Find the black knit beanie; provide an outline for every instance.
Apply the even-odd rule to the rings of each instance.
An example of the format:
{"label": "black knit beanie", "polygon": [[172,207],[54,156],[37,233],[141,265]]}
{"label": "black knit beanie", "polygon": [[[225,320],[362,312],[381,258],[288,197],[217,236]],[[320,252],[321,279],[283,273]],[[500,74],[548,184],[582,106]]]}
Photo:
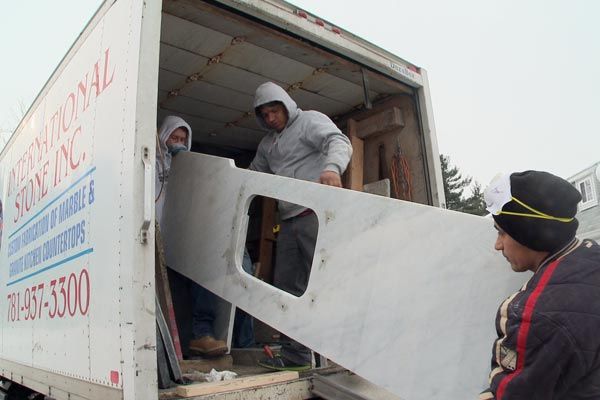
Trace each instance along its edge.
{"label": "black knit beanie", "polygon": [[[568,182],[561,178],[546,172],[536,171],[524,171],[510,175],[511,196],[533,209],[552,217],[573,219],[567,222],[557,220],[504,214],[492,215],[497,225],[519,243],[533,250],[553,252],[558,250],[574,238],[579,222],[574,218],[577,212],[577,206],[581,198],[579,191]],[[503,206],[502,211],[526,214],[535,214],[513,199]]]}

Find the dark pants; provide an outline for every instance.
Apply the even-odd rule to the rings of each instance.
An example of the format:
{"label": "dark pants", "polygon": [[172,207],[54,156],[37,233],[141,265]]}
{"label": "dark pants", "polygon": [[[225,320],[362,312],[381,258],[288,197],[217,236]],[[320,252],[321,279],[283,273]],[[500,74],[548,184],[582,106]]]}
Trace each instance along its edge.
{"label": "dark pants", "polygon": [[[274,286],[296,296],[300,296],[305,292],[310,274],[318,231],[318,221],[314,212],[307,215],[295,217],[282,221],[281,228],[277,241],[276,260],[274,275]],[[290,344],[283,344],[281,352],[282,356],[298,364],[310,363],[312,358],[310,349],[292,340]]]}
{"label": "dark pants", "polygon": [[[194,338],[199,338],[203,336],[214,336],[213,326],[216,315],[216,308],[217,296],[194,281],[190,281],[191,286],[190,289],[193,301],[192,320],[192,331]],[[253,321],[251,316],[238,309],[236,312],[233,336],[234,346],[239,347],[248,347],[254,345],[254,340]],[[253,273],[253,265],[250,256],[245,248],[243,259],[242,267],[244,271],[252,275]]]}
{"label": "dark pants", "polygon": [[216,306],[217,298],[214,294],[197,283],[191,280],[190,285],[191,285],[190,289],[193,301],[192,318],[192,332],[194,338],[199,338],[205,336],[214,336],[213,324],[216,316]]}
{"label": "dark pants", "polygon": [[[255,346],[254,328],[253,317],[237,307],[235,314],[234,323],[233,338],[232,336],[233,347],[238,348],[243,348]],[[247,273],[254,277],[255,269],[247,249],[245,249],[243,258],[242,269]]]}

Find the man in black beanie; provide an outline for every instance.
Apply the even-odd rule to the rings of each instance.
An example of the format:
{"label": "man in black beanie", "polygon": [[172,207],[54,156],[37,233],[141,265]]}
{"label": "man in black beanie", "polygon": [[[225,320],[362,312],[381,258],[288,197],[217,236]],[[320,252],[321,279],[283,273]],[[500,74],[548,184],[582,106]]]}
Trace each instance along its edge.
{"label": "man in black beanie", "polygon": [[525,285],[501,304],[496,317],[496,328],[498,335],[492,350],[492,368],[489,378],[490,387],[480,394],[480,399],[512,400],[587,399],[600,399],[600,246],[592,240],[578,240],[575,235],[579,223],[575,218],[581,194],[567,181],[548,173],[537,171],[525,171],[496,178],[486,189],[484,195],[488,211],[492,214],[495,228],[498,232],[495,249],[501,251],[515,272],[533,271],[533,275]]}

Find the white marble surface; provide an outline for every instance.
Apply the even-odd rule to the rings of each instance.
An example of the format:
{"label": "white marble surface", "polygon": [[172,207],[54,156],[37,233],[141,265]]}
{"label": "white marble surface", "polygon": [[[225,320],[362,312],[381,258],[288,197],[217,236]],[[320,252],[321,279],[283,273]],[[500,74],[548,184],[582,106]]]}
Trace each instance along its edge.
{"label": "white marble surface", "polygon": [[[491,220],[382,197],[234,168],[232,160],[190,153],[177,156],[172,167],[165,213],[166,256],[168,264],[249,313],[345,367],[407,400],[476,398],[478,393],[487,386],[496,308],[503,299],[518,289],[527,276],[513,273],[505,260],[493,250],[495,235]],[[316,211],[320,225],[311,277],[305,294],[298,299],[242,272],[241,263],[247,225],[247,209],[254,195],[262,195],[305,205]]]}

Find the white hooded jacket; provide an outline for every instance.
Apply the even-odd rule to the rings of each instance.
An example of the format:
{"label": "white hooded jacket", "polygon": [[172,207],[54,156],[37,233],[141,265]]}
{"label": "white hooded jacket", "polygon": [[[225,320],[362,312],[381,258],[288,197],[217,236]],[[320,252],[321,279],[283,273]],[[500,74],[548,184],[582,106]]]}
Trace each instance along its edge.
{"label": "white hooded jacket", "polygon": [[182,118],[175,116],[168,116],[163,121],[158,133],[158,140],[156,154],[155,194],[156,198],[155,202],[156,218],[160,225],[162,225],[162,214],[166,193],[169,174],[172,158],[172,156],[167,147],[166,142],[172,133],[178,128],[184,128],[188,131],[186,148],[187,152],[191,149],[192,135],[191,127]]}

